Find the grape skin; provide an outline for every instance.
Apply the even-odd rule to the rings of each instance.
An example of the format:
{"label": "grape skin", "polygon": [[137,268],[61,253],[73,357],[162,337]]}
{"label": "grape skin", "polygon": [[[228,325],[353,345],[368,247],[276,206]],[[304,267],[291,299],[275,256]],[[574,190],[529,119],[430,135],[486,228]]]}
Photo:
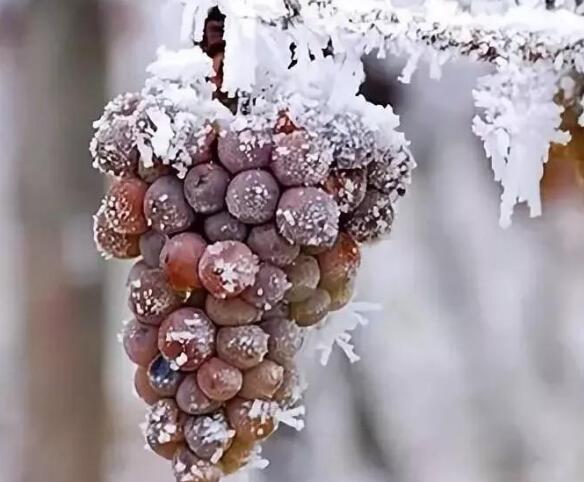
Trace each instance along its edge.
{"label": "grape skin", "polygon": [[262,263],[256,276],[254,285],[246,289],[241,295],[243,300],[261,310],[269,310],[279,302],[283,300],[287,290],[291,286],[287,279],[285,272],[279,268],[268,263]]}
{"label": "grape skin", "polygon": [[243,377],[241,371],[225,362],[219,358],[211,358],[200,367],[197,373],[197,380],[200,388],[210,399],[225,402],[235,397],[242,387]]}
{"label": "grape skin", "polygon": [[137,235],[144,233],[147,229],[147,224],[143,212],[143,204],[145,195],[148,185],[139,179],[133,178],[114,180],[103,201],[102,205],[104,214],[107,221],[114,231],[124,234]]}
{"label": "grape skin", "polygon": [[243,378],[243,385],[239,395],[242,398],[250,400],[261,399],[271,399],[283,383],[284,371],[283,367],[270,360],[265,360],[257,366],[245,372]]}
{"label": "grape skin", "polygon": [[165,176],[155,181],[150,187],[146,193],[144,204],[144,212],[149,225],[155,230],[162,234],[168,235],[180,232],[188,229],[195,219],[194,213],[184,197],[182,184],[178,179],[173,176]]}
{"label": "grape skin", "polygon": [[129,306],[139,322],[155,325],[159,325],[163,320],[169,314],[180,305],[181,299],[171,288],[163,271],[159,269],[151,269],[143,272],[138,279],[131,283],[129,289]]}
{"label": "grape skin", "polygon": [[271,220],[274,216],[280,195],[280,190],[278,184],[272,175],[266,171],[258,170],[249,170],[236,175],[227,188],[226,201],[229,212],[237,219],[246,224],[262,224]]}
{"label": "grape skin", "polygon": [[212,214],[221,210],[225,204],[225,196],[230,177],[228,173],[218,165],[213,163],[198,164],[190,170],[187,175],[184,182],[184,191],[187,201],[196,213],[207,214]]}
{"label": "grape skin", "polygon": [[300,350],[304,341],[304,331],[295,323],[287,319],[279,319],[275,318],[262,323],[260,326],[269,336],[267,358],[275,362],[284,367],[288,367],[294,364],[294,360],[297,354]]}
{"label": "grape skin", "polygon": [[226,327],[219,330],[217,337],[217,351],[221,359],[230,364],[242,370],[246,370],[252,368],[260,363],[268,352],[268,336],[259,326],[252,325],[237,327]]}
{"label": "grape skin", "polygon": [[198,234],[188,232],[179,234],[169,239],[165,244],[160,255],[160,265],[163,269],[171,286],[177,291],[186,292],[202,287],[198,272],[198,264],[207,246],[206,241]]}
{"label": "grape skin", "polygon": [[195,455],[204,460],[208,460],[213,463],[217,463],[232,444],[235,433],[229,426],[227,419],[223,412],[218,412],[209,416],[191,417],[186,422],[184,430],[186,443]]}
{"label": "grape skin", "polygon": [[172,369],[169,362],[163,356],[159,356],[153,360],[148,368],[148,374],[149,384],[156,393],[162,397],[174,397],[178,389],[184,378],[184,374],[181,373]]}
{"label": "grape skin", "polygon": [[247,241],[249,246],[258,256],[262,260],[273,264],[281,268],[287,266],[295,260],[300,253],[300,246],[291,243],[278,233],[276,226],[270,223],[252,228]]}
{"label": "grape skin", "polygon": [[153,230],[149,230],[140,237],[140,252],[145,263],[152,268],[158,268],[160,265],[160,254],[166,242],[169,238],[165,235],[157,232]]}
{"label": "grape skin", "polygon": [[223,326],[238,326],[247,325],[259,321],[261,314],[259,310],[239,297],[221,300],[210,295],[206,297],[205,307],[207,314],[216,325]]}
{"label": "grape skin", "polygon": [[212,215],[205,219],[204,228],[206,238],[212,243],[220,241],[229,241],[229,240],[242,242],[247,238],[248,229],[246,225],[238,220],[227,211],[225,211]]}
{"label": "grape skin", "polygon": [[212,413],[219,409],[222,403],[208,398],[199,387],[196,373],[191,373],[186,376],[178,388],[176,395],[176,402],[183,412],[193,415],[202,415]]}
{"label": "grape skin", "polygon": [[266,167],[270,162],[273,145],[270,136],[264,132],[257,132],[247,129],[239,132],[225,129],[219,132],[218,147],[218,152],[219,158],[224,167],[233,174],[250,169]]}
{"label": "grape skin", "polygon": [[124,328],[123,335],[123,345],[129,359],[134,363],[143,367],[147,367],[158,354],[158,328],[151,326],[142,324],[135,320],[131,320]]}

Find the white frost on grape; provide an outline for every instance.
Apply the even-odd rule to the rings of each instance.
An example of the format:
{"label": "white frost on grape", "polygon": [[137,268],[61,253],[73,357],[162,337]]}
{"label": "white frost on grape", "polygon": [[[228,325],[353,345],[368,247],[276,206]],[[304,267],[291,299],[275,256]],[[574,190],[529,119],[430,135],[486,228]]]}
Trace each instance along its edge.
{"label": "white frost on grape", "polygon": [[351,342],[351,334],[358,326],[365,326],[370,322],[365,314],[368,313],[381,311],[382,306],[375,303],[353,301],[341,310],[331,313],[325,321],[310,330],[304,350],[307,354],[316,353],[320,355],[320,363],[325,367],[328,363],[336,344],[345,354],[351,363],[355,363],[361,360],[355,352],[353,344]]}

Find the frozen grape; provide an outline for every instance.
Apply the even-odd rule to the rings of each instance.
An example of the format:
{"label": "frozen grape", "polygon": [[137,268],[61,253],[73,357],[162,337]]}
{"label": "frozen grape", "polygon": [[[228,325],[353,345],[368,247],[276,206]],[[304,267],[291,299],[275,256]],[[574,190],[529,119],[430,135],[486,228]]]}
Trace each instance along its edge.
{"label": "frozen grape", "polygon": [[125,117],[116,117],[100,124],[90,144],[90,149],[94,162],[94,166],[102,172],[119,177],[125,177],[134,175],[137,172],[139,156],[135,140],[135,132],[131,120]]}
{"label": "frozen grape", "polygon": [[164,399],[157,402],[151,407],[147,417],[147,422],[145,430],[145,436],[147,444],[158,454],[166,458],[172,458],[173,453],[180,445],[184,440],[181,412],[175,402],[169,399]]}
{"label": "frozen grape", "polygon": [[171,288],[163,271],[159,269],[151,269],[143,272],[138,279],[131,283],[129,289],[129,307],[135,315],[138,321],[148,324],[159,325],[164,318],[180,305],[181,300],[175,292]]}
{"label": "frozen grape", "polygon": [[375,190],[372,190],[367,193],[365,199],[346,222],[344,226],[345,230],[356,240],[360,242],[372,241],[379,238],[390,231],[393,223],[394,213],[391,200],[387,195]]}
{"label": "frozen grape", "polygon": [[316,289],[308,299],[298,303],[291,303],[290,308],[290,316],[300,327],[309,327],[317,324],[323,320],[329,313],[331,306],[331,298],[328,292],[323,289]]}
{"label": "frozen grape", "polygon": [[135,372],[134,379],[134,387],[137,395],[148,405],[152,405],[161,399],[162,397],[156,393],[149,383],[148,372],[146,368],[138,366]]}
{"label": "frozen grape", "polygon": [[237,433],[237,438],[243,441],[258,441],[266,439],[273,433],[276,428],[276,424],[274,416],[278,408],[276,404],[271,402],[258,400],[245,400],[238,398],[227,403],[226,408],[227,417],[231,426]]}
{"label": "frozen grape", "polygon": [[173,459],[173,471],[177,482],[219,482],[223,475],[222,471],[215,465],[208,461],[198,457],[184,446],[176,452]]}
{"label": "frozen grape", "polygon": [[325,180],[328,174],[332,159],[331,151],[323,147],[323,143],[319,141],[317,136],[304,130],[297,130],[289,134],[279,134],[275,136],[271,168],[278,181],[285,186],[313,186],[319,184]]}
{"label": "frozen grape", "polygon": [[142,234],[147,230],[147,226],[143,211],[143,204],[145,195],[148,185],[139,179],[131,178],[115,180],[111,186],[103,202],[103,211],[108,224],[117,232],[125,234]]}
{"label": "frozen grape", "polygon": [[179,407],[186,413],[193,415],[200,415],[212,413],[219,409],[222,403],[217,401],[212,400],[205,395],[198,385],[197,376],[196,372],[186,376],[180,385],[176,394],[176,400]]}
{"label": "frozen grape", "polygon": [[242,222],[249,224],[261,224],[270,221],[273,217],[277,207],[280,194],[280,190],[276,181],[272,175],[266,171],[254,169],[243,172],[234,177],[227,188],[226,201],[229,212],[236,218]]}
{"label": "frozen grape", "polygon": [[223,241],[208,246],[199,263],[199,277],[204,287],[215,297],[223,299],[237,296],[254,283],[258,267],[257,259],[245,244],[235,241]]}
{"label": "frozen grape", "polygon": [[318,286],[321,276],[318,262],[314,257],[305,255],[300,255],[289,267],[284,270],[291,285],[286,294],[286,299],[291,302],[299,302],[308,298]]}
{"label": "frozen grape", "polygon": [[257,366],[245,372],[243,379],[243,385],[239,395],[242,398],[250,400],[259,399],[271,399],[280,387],[283,381],[284,371],[283,367],[270,360],[265,360]]}
{"label": "frozen grape", "polygon": [[338,285],[340,282],[354,278],[360,265],[361,259],[360,249],[358,243],[347,233],[341,232],[334,245],[331,249],[317,256],[321,274],[320,286],[326,288]]}
{"label": "frozen grape", "polygon": [[213,356],[215,349],[215,338],[216,330],[214,325],[201,309],[184,307],[175,311],[164,320],[160,327],[158,343],[159,348],[164,357],[169,360],[173,369],[187,371],[192,371],[197,369],[207,360]]}
{"label": "frozen grape", "polygon": [[212,215],[205,220],[204,227],[205,235],[210,242],[226,241],[230,240],[237,241],[244,241],[247,235],[248,230],[246,225],[234,217],[226,211]]}
{"label": "frozen grape", "polygon": [[153,360],[148,368],[148,377],[150,385],[156,393],[163,397],[172,397],[176,394],[178,389],[184,378],[183,374],[175,370],[173,370],[169,362],[163,356],[159,356]]}
{"label": "frozen grape", "polygon": [[259,321],[261,313],[257,308],[244,301],[239,297],[221,300],[210,295],[206,298],[205,307],[207,314],[212,321],[218,325],[223,326],[236,326],[247,325]]}
{"label": "frozen grape", "polygon": [[147,367],[158,354],[158,329],[152,326],[142,324],[135,320],[131,320],[124,328],[123,335],[123,346],[130,360],[134,363],[143,367]]}
{"label": "frozen grape", "polygon": [[411,176],[412,162],[410,156],[405,152],[392,155],[388,152],[378,160],[371,163],[368,167],[368,182],[370,186],[388,195],[396,194],[398,196],[402,196],[406,194],[407,186],[411,180]]}
{"label": "frozen grape", "polygon": [[169,239],[165,244],[160,255],[160,264],[166,275],[170,285],[177,291],[188,292],[202,287],[198,272],[198,268],[199,262],[207,246],[206,242],[200,235],[189,232],[185,232],[177,235]]}
{"label": "frozen grape", "polygon": [[129,287],[134,281],[138,280],[142,273],[151,269],[143,260],[135,262],[132,267],[128,273],[126,280],[126,287]]}
{"label": "frozen grape", "polygon": [[143,162],[139,162],[138,170],[138,174],[141,179],[150,185],[160,178],[172,174],[172,169],[170,165],[164,164],[160,158],[154,158],[151,164],[147,165],[146,166]]}
{"label": "frozen grape", "polygon": [[154,230],[150,230],[142,235],[140,238],[140,252],[145,263],[152,268],[158,268],[160,265],[160,254],[168,238],[169,237]]}
{"label": "frozen grape", "polygon": [[332,172],[327,179],[324,187],[327,192],[332,195],[340,209],[341,213],[349,213],[355,210],[361,203],[365,197],[367,188],[367,173],[365,169],[352,169],[348,170],[336,170]]}
{"label": "frozen grape", "polygon": [[215,147],[216,135],[214,128],[210,123],[206,123],[201,126],[198,119],[191,114],[180,112],[175,118],[175,123],[174,127],[175,133],[173,150],[174,150],[173,160],[185,166],[194,165],[211,162],[214,156],[213,152]]}
{"label": "frozen grape", "polygon": [[240,390],[242,386],[243,379],[241,371],[218,358],[211,358],[200,367],[197,373],[197,380],[200,388],[210,399],[224,402],[235,397]]}
{"label": "frozen grape", "polygon": [[274,306],[269,310],[265,311],[262,316],[262,320],[269,320],[275,318],[289,318],[289,306],[286,301],[282,301]]}
{"label": "frozen grape", "polygon": [[291,243],[279,234],[274,224],[264,224],[266,225],[256,226],[252,229],[248,238],[248,244],[252,250],[257,254],[261,261],[269,262],[279,267],[285,267],[294,261],[298,256],[300,252],[300,246]]}
{"label": "frozen grape", "polygon": [[218,141],[218,152],[219,158],[224,167],[233,174],[250,169],[265,167],[269,164],[272,151],[272,141],[268,132],[256,131],[245,129],[239,132],[232,130],[221,130]]}
{"label": "frozen grape", "polygon": [[132,115],[135,111],[142,98],[141,94],[137,92],[130,92],[121,94],[112,99],[105,107],[102,117],[98,122],[99,124],[113,120],[114,118]]}
{"label": "frozen grape", "polygon": [[303,390],[302,381],[299,370],[295,366],[291,366],[284,369],[283,380],[281,385],[272,398],[283,410],[294,406],[302,399],[302,394]]}
{"label": "frozen grape", "polygon": [[331,302],[330,311],[338,311],[349,303],[353,297],[354,292],[355,280],[353,277],[348,279],[342,280],[326,288],[331,298]]}
{"label": "frozen grape", "polygon": [[94,239],[97,250],[106,258],[129,259],[139,256],[139,236],[122,234],[115,231],[109,224],[106,219],[102,209],[94,216]]}
{"label": "frozen grape", "polygon": [[302,347],[304,340],[304,331],[295,323],[288,319],[271,319],[261,324],[261,328],[269,335],[268,347],[269,349],[267,358],[277,363],[282,366],[287,367],[293,364],[295,357]]}
{"label": "frozen grape", "polygon": [[231,429],[224,413],[220,412],[209,416],[191,417],[187,421],[184,429],[185,439],[189,447],[195,455],[204,460],[208,460],[215,464],[222,458],[226,450],[228,450],[232,443],[235,435],[235,431]]}
{"label": "frozen grape", "polygon": [[331,196],[319,188],[307,187],[309,188],[293,188],[286,191],[282,196],[279,203],[276,216],[279,232],[291,242],[303,246],[329,246],[333,244],[338,234],[339,208]]}
{"label": "frozen grape", "polygon": [[146,218],[150,226],[155,230],[163,234],[174,234],[188,229],[195,219],[193,211],[187,202],[184,196],[182,184],[175,176],[165,176],[155,181],[150,187],[146,193],[144,205],[144,210]]}
{"label": "frozen grape", "polygon": [[237,327],[228,327],[220,329],[217,336],[217,351],[221,359],[241,370],[249,369],[261,363],[268,351],[268,336],[259,326],[252,325]]}
{"label": "frozen grape", "polygon": [[213,163],[198,164],[190,170],[187,175],[184,182],[184,191],[186,199],[196,213],[207,214],[212,214],[221,210],[225,204],[225,196],[230,178],[229,174],[221,167],[217,164]]}
{"label": "frozen grape", "polygon": [[279,302],[282,301],[286,292],[290,286],[284,271],[277,267],[268,263],[261,263],[259,268],[254,285],[246,289],[241,296],[243,300],[253,305],[259,309],[266,310],[270,309]]}
{"label": "frozen grape", "polygon": [[236,437],[228,450],[227,450],[219,463],[220,466],[225,475],[231,475],[243,468],[251,461],[255,453],[256,441],[245,441]]}

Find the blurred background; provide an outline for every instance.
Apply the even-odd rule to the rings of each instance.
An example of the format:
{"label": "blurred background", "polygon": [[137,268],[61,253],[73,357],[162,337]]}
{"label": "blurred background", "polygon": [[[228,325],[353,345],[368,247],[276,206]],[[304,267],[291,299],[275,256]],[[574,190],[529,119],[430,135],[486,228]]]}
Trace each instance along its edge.
{"label": "blurred background", "polygon": [[[545,216],[531,221],[520,208],[510,230],[498,228],[499,191],[479,142],[471,132],[473,85],[486,70],[464,64],[448,66],[441,81],[431,81],[423,68],[408,87],[394,83],[401,64],[368,59],[369,79],[364,92],[377,102],[393,102],[419,163],[411,191],[403,202],[391,239],[367,249],[359,286],[359,299],[383,302],[383,311],[373,316],[371,326],[356,333],[357,350],[364,360],[352,367],[341,353],[335,353],[327,370],[315,365],[309,368],[308,427],[302,434],[283,429],[268,443],[264,454],[273,462],[265,472],[251,474],[252,482],[575,482],[584,480],[584,268],[584,216],[582,192],[569,162],[554,163],[545,171]],[[105,101],[119,92],[140,89],[157,45],[177,46],[180,8],[157,0],[0,0],[0,422],[0,482],[169,482],[172,478],[168,465],[144,450],[139,428],[145,409],[132,394],[132,369],[115,337],[126,317],[123,282],[130,265],[119,262],[105,263],[96,255],[92,241],[92,215],[103,191],[102,177],[92,170],[88,150],[92,121],[99,117]]]}

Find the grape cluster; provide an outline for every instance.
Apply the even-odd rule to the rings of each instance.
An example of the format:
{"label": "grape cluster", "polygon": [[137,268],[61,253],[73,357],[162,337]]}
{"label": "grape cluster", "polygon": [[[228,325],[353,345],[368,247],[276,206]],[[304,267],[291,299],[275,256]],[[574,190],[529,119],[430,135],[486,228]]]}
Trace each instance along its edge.
{"label": "grape cluster", "polygon": [[[134,385],[139,396],[150,406],[145,431],[147,445],[160,456],[170,459],[178,482],[213,482],[244,467],[257,453],[257,445],[277,429],[280,413],[300,403],[300,376],[295,362],[307,330],[322,323],[330,312],[343,308],[351,299],[361,256],[359,243],[379,238],[392,228],[395,198],[403,195],[411,167],[408,156],[367,150],[365,145],[352,149],[332,146],[313,132],[296,126],[283,113],[271,127],[236,121],[227,125],[204,120],[198,123],[167,104],[132,93],[113,100],[96,126],[97,131],[90,147],[96,168],[115,177],[95,217],[95,242],[102,255],[121,259],[138,258],[128,277],[128,305],[134,317],[123,330],[123,345],[130,360],[137,365]],[[139,150],[149,145],[158,128],[148,114],[154,105],[166,113],[176,136],[168,156],[157,157],[152,149]]]}

